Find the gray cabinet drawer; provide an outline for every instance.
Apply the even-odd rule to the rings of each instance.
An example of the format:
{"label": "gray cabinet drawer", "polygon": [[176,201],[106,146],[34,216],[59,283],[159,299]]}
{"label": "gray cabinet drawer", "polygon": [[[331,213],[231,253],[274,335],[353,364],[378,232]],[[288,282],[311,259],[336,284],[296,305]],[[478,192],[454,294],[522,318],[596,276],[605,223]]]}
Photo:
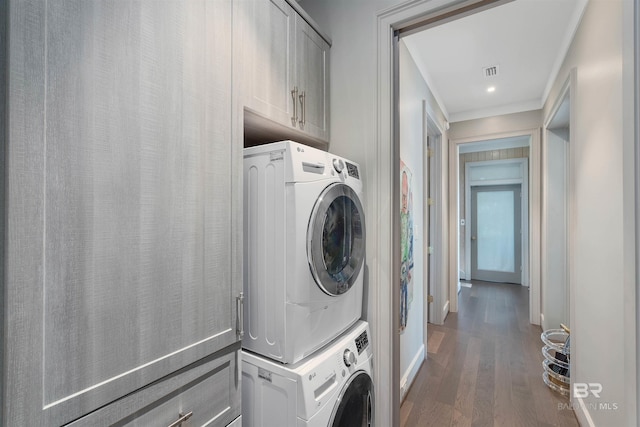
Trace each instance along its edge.
{"label": "gray cabinet drawer", "polygon": [[211,356],[141,390],[123,398],[68,425],[73,427],[86,426],[156,426],[160,427],[169,426],[180,418],[180,414],[193,414],[178,427],[215,426],[226,426],[239,416],[241,411],[239,404],[240,377],[238,373],[239,353],[237,348],[226,354]]}

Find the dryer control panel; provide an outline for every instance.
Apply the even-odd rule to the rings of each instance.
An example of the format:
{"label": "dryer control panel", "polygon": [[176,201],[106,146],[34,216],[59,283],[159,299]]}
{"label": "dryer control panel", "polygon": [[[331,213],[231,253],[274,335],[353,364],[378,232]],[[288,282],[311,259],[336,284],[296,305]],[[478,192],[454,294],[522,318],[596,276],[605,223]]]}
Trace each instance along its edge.
{"label": "dryer control panel", "polygon": [[367,348],[369,343],[368,340],[367,331],[365,330],[362,334],[358,336],[355,340],[356,347],[359,355]]}

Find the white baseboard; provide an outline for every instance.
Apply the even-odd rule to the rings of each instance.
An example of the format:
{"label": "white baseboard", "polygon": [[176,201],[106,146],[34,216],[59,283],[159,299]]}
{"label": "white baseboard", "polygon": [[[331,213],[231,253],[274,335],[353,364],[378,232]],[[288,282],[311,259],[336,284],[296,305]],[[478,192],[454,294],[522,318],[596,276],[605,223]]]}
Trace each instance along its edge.
{"label": "white baseboard", "polygon": [[442,316],[441,318],[443,324],[445,320],[447,315],[449,312],[450,303],[449,300],[447,300],[442,310]]}
{"label": "white baseboard", "polygon": [[420,367],[425,358],[425,348],[424,343],[417,352],[403,376],[402,376],[400,384],[400,401],[402,402],[415,378]]}
{"label": "white baseboard", "polygon": [[547,326],[545,322],[544,314],[542,312],[540,315],[540,324],[542,328],[543,331],[545,331],[547,330]]}

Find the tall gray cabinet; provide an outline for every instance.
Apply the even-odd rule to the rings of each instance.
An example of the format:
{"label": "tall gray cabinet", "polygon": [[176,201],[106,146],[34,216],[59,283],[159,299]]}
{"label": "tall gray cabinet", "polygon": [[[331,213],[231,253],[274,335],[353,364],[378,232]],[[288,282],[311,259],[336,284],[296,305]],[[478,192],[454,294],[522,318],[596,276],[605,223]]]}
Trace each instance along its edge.
{"label": "tall gray cabinet", "polygon": [[9,0],[0,4],[0,43],[4,93],[0,126],[3,130],[2,168],[3,238],[1,330],[2,386],[0,424],[6,426],[103,425],[169,425],[184,416],[191,425],[227,425],[240,415],[239,330],[237,299],[242,287],[241,144],[236,144],[232,103],[232,0],[47,0]]}

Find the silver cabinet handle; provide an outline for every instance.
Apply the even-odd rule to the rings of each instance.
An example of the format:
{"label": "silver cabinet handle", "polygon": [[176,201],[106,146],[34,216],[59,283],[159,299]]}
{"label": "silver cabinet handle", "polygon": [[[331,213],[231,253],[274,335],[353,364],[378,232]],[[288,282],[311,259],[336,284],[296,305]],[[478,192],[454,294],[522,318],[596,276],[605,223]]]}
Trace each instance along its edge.
{"label": "silver cabinet handle", "polygon": [[292,123],[294,127],[297,125],[298,118],[297,109],[298,87],[296,86],[291,92],[292,97],[293,101],[293,116],[291,117]]}
{"label": "silver cabinet handle", "polygon": [[244,293],[240,292],[239,296],[236,297],[237,309],[237,323],[238,325],[237,330],[238,338],[242,340],[244,333],[244,317],[243,313],[244,307]]}
{"label": "silver cabinet handle", "polygon": [[303,129],[306,122],[306,93],[307,92],[303,91],[302,92],[299,96],[300,103],[301,107],[301,119],[299,122],[300,128]]}
{"label": "silver cabinet handle", "polygon": [[189,412],[189,413],[183,415],[182,413],[178,413],[180,418],[168,426],[169,427],[176,427],[180,426],[181,423],[189,419],[193,414],[193,412]]}

